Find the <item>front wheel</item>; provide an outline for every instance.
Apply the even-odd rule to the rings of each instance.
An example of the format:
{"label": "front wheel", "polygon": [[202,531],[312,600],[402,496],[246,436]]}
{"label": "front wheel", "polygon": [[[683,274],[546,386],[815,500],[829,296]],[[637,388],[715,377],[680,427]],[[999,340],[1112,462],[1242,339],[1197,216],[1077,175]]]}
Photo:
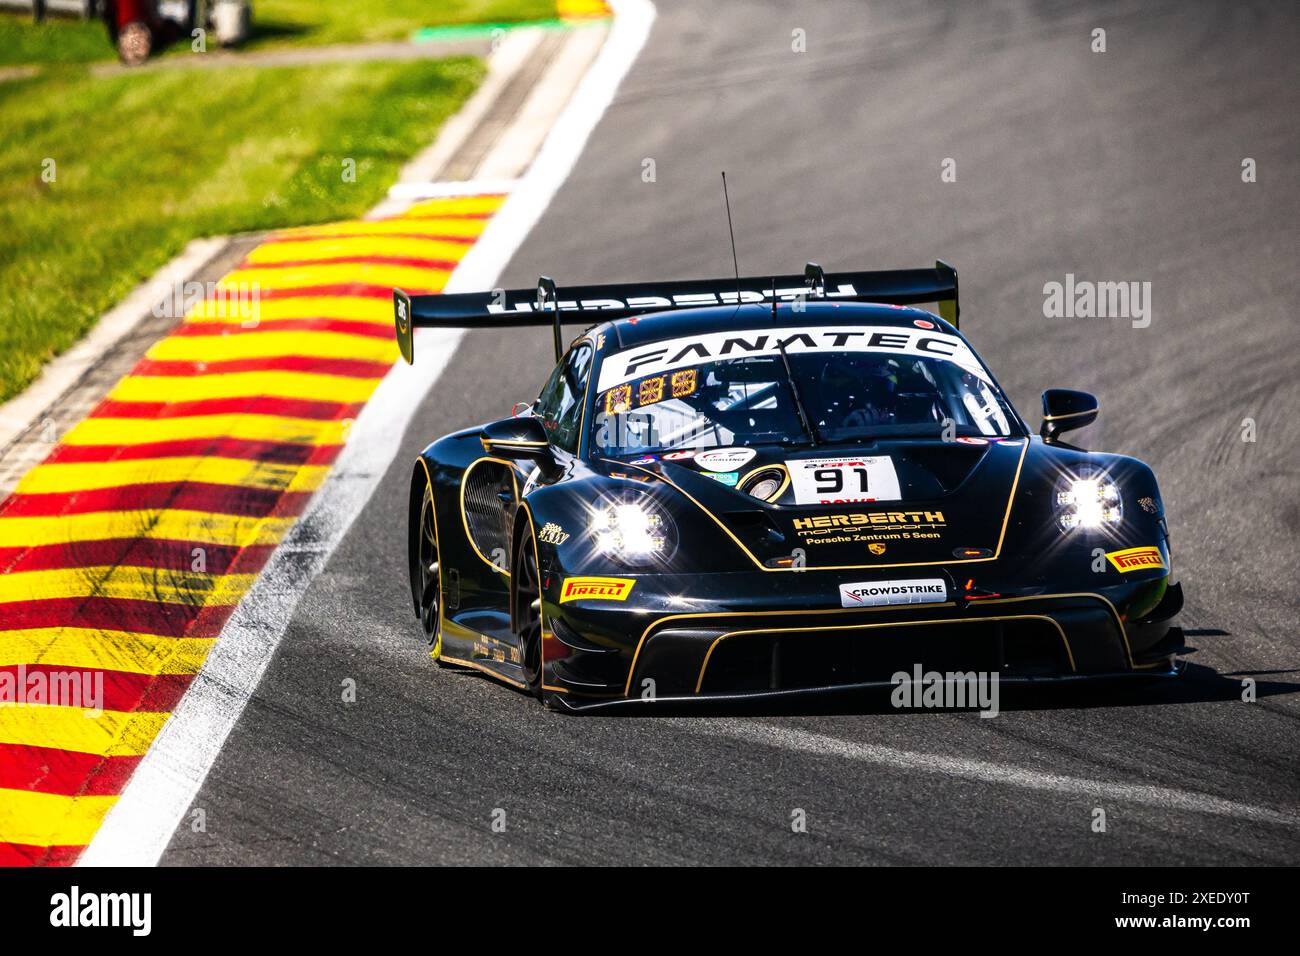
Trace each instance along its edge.
{"label": "front wheel", "polygon": [[428,480],[424,478],[422,491],[417,505],[413,494],[412,499],[409,555],[412,592],[416,611],[429,642],[433,647],[433,658],[440,658],[441,648],[440,634],[441,612],[440,566],[439,548],[432,490]]}
{"label": "front wheel", "polygon": [[531,531],[522,534],[516,550],[512,576],[514,587],[514,620],[524,679],[529,692],[542,700],[543,693],[542,626],[540,588],[536,549]]}

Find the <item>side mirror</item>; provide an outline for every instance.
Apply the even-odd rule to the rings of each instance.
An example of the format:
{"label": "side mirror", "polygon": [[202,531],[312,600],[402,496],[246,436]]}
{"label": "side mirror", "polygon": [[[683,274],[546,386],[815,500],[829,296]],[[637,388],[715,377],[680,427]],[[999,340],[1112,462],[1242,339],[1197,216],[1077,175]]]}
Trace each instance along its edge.
{"label": "side mirror", "polygon": [[480,433],[480,441],[487,452],[515,461],[526,460],[536,462],[546,471],[552,470],[555,462],[544,426],[540,420],[531,416],[501,420],[485,426]]}
{"label": "side mirror", "polygon": [[1054,442],[1061,433],[1087,426],[1096,420],[1099,409],[1099,403],[1095,396],[1087,392],[1070,389],[1048,389],[1042,393],[1043,417],[1040,433],[1046,442]]}

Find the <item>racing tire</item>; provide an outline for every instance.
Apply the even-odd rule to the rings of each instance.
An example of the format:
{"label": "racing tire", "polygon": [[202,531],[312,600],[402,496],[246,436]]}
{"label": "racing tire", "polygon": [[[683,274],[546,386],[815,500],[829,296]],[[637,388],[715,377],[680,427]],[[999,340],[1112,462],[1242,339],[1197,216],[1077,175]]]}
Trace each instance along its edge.
{"label": "racing tire", "polygon": [[429,642],[435,661],[441,657],[441,566],[432,488],[422,468],[417,468],[412,484],[408,533],[408,561],[414,609]]}
{"label": "racing tire", "polygon": [[543,701],[542,622],[540,606],[540,577],[537,562],[537,551],[532,533],[530,528],[519,535],[512,567],[512,597],[514,612],[512,619],[518,641],[522,671],[527,692]]}

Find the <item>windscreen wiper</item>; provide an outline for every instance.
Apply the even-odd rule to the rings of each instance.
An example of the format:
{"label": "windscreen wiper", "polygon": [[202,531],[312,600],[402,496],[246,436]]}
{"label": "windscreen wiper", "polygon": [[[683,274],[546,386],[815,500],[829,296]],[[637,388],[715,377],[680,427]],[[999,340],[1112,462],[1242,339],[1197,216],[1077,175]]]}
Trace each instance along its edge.
{"label": "windscreen wiper", "polygon": [[788,384],[798,416],[805,432],[812,446],[816,447],[821,443],[819,434],[810,419],[803,404],[799,390],[794,378],[783,342],[778,341],[777,346],[781,356]]}

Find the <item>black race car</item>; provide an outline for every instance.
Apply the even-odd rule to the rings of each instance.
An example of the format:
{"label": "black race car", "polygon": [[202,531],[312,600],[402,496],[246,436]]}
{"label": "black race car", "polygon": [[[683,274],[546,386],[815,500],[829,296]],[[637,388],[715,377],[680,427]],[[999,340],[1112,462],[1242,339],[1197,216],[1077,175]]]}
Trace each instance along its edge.
{"label": "black race car", "polygon": [[[1081,451],[1058,436],[1095,420],[1098,402],[1084,391],[1048,389],[1039,434],[1032,433],[958,329],[957,273],[941,261],[934,268],[827,275],[811,262],[802,276],[557,288],[544,276],[536,290],[412,297],[394,290],[397,336],[405,360],[413,361],[415,327],[552,326],[558,364],[535,402],[500,421],[455,432],[430,443],[413,465],[409,503],[409,564],[413,605],[440,663],[478,669],[558,707],[574,709],[686,698],[785,695],[885,684],[920,665],[1028,682],[1175,674],[1183,634],[1172,622],[1182,604],[1181,587],[1171,582],[1169,539],[1160,493],[1151,468],[1134,458]],[[598,322],[563,349],[560,322]],[[937,302],[937,315],[912,306]]]}

